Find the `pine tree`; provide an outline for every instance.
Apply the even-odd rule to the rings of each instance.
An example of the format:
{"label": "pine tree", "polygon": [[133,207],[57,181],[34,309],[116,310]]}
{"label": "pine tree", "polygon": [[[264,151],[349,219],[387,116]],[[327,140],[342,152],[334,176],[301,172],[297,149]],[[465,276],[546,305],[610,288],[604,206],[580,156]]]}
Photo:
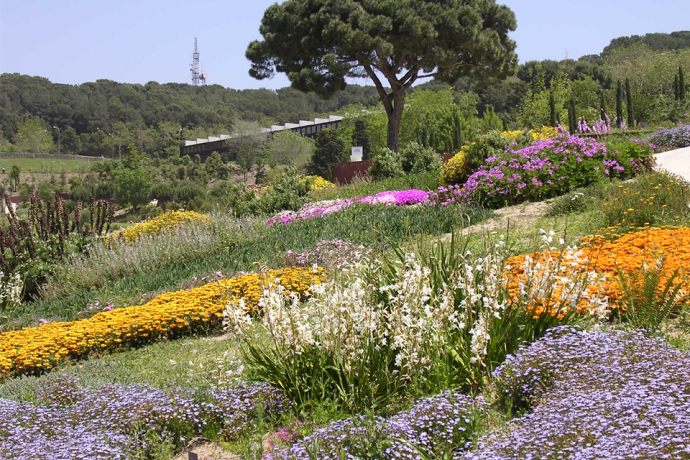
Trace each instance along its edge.
{"label": "pine tree", "polygon": [[627,105],[628,125],[632,128],[635,124],[634,116],[633,103],[631,85],[628,77],[627,79],[626,77],[625,84],[626,99]]}
{"label": "pine tree", "polygon": [[575,103],[574,99],[572,97],[569,101],[568,110],[568,117],[569,131],[571,134],[575,134],[577,130],[577,115]]}
{"label": "pine tree", "polygon": [[557,126],[556,111],[555,101],[552,91],[549,95],[550,118],[550,126],[555,127]]}
{"label": "pine tree", "polygon": [[362,120],[355,121],[355,125],[352,137],[352,145],[355,146],[362,147],[363,153],[362,159],[365,161],[371,159],[371,144],[369,134],[367,128],[366,122]]}
{"label": "pine tree", "polygon": [[622,83],[619,79],[617,82],[616,97],[616,116],[617,124],[618,128],[621,128],[623,119],[623,110]]}
{"label": "pine tree", "polygon": [[681,102],[685,100],[685,92],[686,86],[685,88],[684,73],[682,67],[679,66],[678,78],[679,98]]}

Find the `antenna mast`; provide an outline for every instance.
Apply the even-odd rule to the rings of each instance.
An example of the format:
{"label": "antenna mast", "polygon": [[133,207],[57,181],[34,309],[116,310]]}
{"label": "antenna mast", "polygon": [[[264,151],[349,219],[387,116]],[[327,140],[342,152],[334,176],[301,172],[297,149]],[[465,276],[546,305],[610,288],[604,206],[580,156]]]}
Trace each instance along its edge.
{"label": "antenna mast", "polygon": [[197,39],[195,36],[194,48],[193,59],[191,70],[192,76],[192,83],[194,86],[198,86],[200,81],[199,59],[199,55]]}

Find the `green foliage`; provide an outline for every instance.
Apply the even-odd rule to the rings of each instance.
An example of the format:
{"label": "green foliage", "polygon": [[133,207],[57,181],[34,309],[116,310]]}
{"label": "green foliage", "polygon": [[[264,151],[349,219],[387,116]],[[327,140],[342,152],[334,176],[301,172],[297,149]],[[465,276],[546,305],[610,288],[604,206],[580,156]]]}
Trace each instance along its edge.
{"label": "green foliage", "polygon": [[426,172],[437,172],[441,169],[442,161],[440,155],[433,149],[424,147],[418,143],[414,141],[403,146],[400,151],[400,156],[404,172],[408,174],[414,174]]}
{"label": "green foliage", "polygon": [[577,111],[575,103],[574,98],[571,97],[568,104],[568,121],[569,133],[573,133],[577,132],[578,122],[578,118]]}
{"label": "green foliage", "polygon": [[316,146],[309,164],[307,168],[309,175],[317,175],[327,180],[331,179],[334,167],[337,163],[349,161],[348,155],[345,150],[343,141],[339,137],[337,131],[333,129],[323,129],[317,135],[316,142]]}
{"label": "green foliage", "polygon": [[272,182],[269,189],[262,198],[262,207],[266,212],[271,213],[283,210],[298,210],[308,201],[310,186],[310,181],[300,182],[300,177],[295,168],[291,167],[287,167],[285,171]]}
{"label": "green foliage", "polygon": [[465,149],[466,153],[466,161],[467,167],[470,173],[476,170],[485,163],[486,159],[495,155],[502,154],[506,145],[510,143],[509,139],[501,135],[499,131],[493,130],[482,136],[475,142],[471,144]]}
{"label": "green foliage", "polygon": [[125,169],[118,175],[115,186],[115,196],[119,203],[123,205],[130,205],[136,208],[148,202],[150,198],[150,194],[153,184],[151,175],[148,170],[142,167],[132,169]]}
{"label": "green foliage", "polygon": [[687,282],[681,274],[681,267],[676,268],[670,275],[664,268],[664,258],[662,255],[651,268],[643,263],[642,269],[627,273],[617,266],[617,282],[622,295],[621,304],[624,309],[623,317],[632,329],[644,329],[653,333],[658,331],[666,319],[690,304],[690,294],[683,289]]}
{"label": "green foliage", "polygon": [[549,95],[549,126],[556,127],[557,127],[557,117],[555,101],[554,96],[552,92],[550,92]]}
{"label": "green foliage", "polygon": [[48,132],[43,122],[37,118],[28,118],[25,122],[18,126],[17,132],[13,139],[14,144],[18,147],[20,151],[30,153],[43,153],[41,154],[51,153],[54,147],[52,135]]}
{"label": "green foliage", "polygon": [[11,181],[13,184],[14,191],[17,191],[20,179],[20,169],[18,165],[14,164],[11,168],[9,173],[9,177]]}
{"label": "green foliage", "polygon": [[623,119],[623,105],[622,88],[622,84],[621,80],[617,80],[616,99],[616,122],[619,129],[622,125]]}
{"label": "green foliage", "polygon": [[315,149],[315,145],[313,140],[287,130],[274,133],[272,138],[267,142],[266,147],[268,154],[268,163],[272,168],[279,165],[286,166],[292,166],[299,169],[304,169],[311,158]]}
{"label": "green foliage", "polygon": [[368,169],[368,174],[372,179],[377,180],[388,178],[392,178],[404,175],[403,166],[403,161],[400,154],[388,148],[385,148],[375,153],[372,166]]}
{"label": "green foliage", "polygon": [[635,126],[635,122],[633,100],[633,95],[631,87],[630,81],[627,77],[625,80],[625,90],[626,94],[627,110],[628,126],[633,127]]}
{"label": "green foliage", "polygon": [[223,161],[220,154],[217,152],[213,152],[210,157],[206,161],[204,165],[207,174],[212,178],[226,180],[230,173],[230,169]]}

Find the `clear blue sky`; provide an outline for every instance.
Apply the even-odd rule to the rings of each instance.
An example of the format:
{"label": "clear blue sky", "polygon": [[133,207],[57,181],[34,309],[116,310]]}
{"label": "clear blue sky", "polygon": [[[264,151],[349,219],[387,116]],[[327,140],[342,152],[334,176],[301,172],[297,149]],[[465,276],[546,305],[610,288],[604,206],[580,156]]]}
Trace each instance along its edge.
{"label": "clear blue sky", "polygon": [[[258,30],[264,10],[275,0],[137,0],[0,0],[0,73],[17,73],[47,77],[54,82],[75,84],[102,79],[133,83],[160,82],[189,82],[194,37],[198,36],[202,67],[209,76],[208,82],[236,89],[265,87],[275,89],[290,84],[284,76],[277,76],[272,80],[257,81],[248,76],[249,65],[244,55],[248,42],[260,37]],[[599,53],[612,39],[619,36],[690,29],[690,0],[660,0],[653,2],[635,0],[619,1],[585,0],[555,3],[543,0],[497,0],[508,5],[517,15],[518,29],[511,35],[517,42],[520,61],[548,59],[577,58],[582,55]],[[368,84],[363,78],[359,83]]]}

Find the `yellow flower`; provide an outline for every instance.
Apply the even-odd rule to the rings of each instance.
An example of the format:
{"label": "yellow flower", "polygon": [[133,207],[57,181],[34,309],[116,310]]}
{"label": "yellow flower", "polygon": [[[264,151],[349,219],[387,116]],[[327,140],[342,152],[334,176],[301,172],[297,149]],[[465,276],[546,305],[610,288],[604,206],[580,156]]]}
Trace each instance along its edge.
{"label": "yellow flower", "polygon": [[159,234],[185,223],[197,222],[206,223],[211,219],[206,215],[191,211],[170,211],[143,223],[137,224],[104,237],[108,245],[118,241],[130,243],[134,242],[144,235],[152,235]]}

